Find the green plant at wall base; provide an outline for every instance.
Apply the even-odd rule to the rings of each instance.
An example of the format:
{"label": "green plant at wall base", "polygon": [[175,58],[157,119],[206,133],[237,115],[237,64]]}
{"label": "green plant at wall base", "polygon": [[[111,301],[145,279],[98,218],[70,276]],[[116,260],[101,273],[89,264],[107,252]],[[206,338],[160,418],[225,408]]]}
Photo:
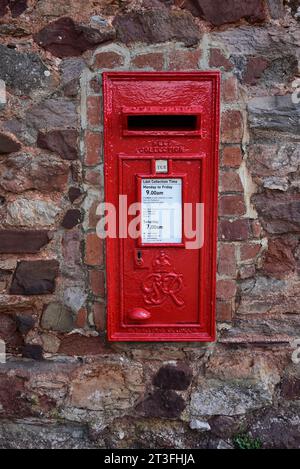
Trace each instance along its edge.
{"label": "green plant at wall base", "polygon": [[255,439],[250,436],[246,434],[239,434],[233,437],[233,442],[236,449],[244,449],[248,450],[257,449],[262,449],[262,443],[259,439]]}

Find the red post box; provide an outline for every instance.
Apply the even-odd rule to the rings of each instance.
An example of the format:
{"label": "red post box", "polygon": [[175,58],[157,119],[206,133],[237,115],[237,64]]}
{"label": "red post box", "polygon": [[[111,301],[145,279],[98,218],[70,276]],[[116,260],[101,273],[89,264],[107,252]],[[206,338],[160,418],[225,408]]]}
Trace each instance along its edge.
{"label": "red post box", "polygon": [[107,234],[106,242],[108,331],[109,340],[116,341],[213,341],[215,337],[215,294],[218,173],[219,115],[219,72],[213,72],[147,72],[131,73],[116,72],[104,74],[105,202],[114,207],[117,218],[116,229]]}

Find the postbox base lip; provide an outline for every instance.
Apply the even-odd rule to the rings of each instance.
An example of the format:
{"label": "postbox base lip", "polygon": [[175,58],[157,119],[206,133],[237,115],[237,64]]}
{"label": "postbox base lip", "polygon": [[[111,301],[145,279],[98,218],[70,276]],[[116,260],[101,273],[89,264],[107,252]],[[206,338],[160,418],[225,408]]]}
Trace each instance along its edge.
{"label": "postbox base lip", "polygon": [[175,334],[156,334],[155,336],[147,334],[148,336],[140,334],[134,334],[114,333],[109,335],[108,339],[112,342],[172,342],[176,343],[181,342],[195,342],[210,343],[216,341],[216,337],[215,333],[211,334],[204,333],[190,334],[185,337],[181,333],[181,337],[175,336]]}

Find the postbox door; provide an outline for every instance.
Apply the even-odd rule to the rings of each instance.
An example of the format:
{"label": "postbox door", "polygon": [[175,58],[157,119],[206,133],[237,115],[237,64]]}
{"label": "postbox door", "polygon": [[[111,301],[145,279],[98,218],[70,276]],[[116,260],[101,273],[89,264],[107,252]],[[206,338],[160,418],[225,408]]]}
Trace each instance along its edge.
{"label": "postbox door", "polygon": [[[214,304],[215,282],[217,170],[216,165],[218,121],[218,74],[155,74],[105,74],[105,159],[106,200],[117,207],[118,225],[117,239],[108,238],[106,243],[107,249],[108,331],[110,340],[131,341],[214,341]],[[200,247],[187,249],[187,228],[195,228],[196,217],[202,215],[203,242]],[[184,87],[183,106],[170,106],[170,100],[180,101],[180,82]],[[162,103],[162,91],[166,82],[168,89],[168,103]],[[190,106],[187,102],[188,78],[192,78],[193,91],[188,99]],[[203,92],[201,98],[202,106],[194,105],[199,92]],[[151,83],[151,96],[144,94],[147,83]],[[140,107],[145,98],[146,106]],[[188,224],[186,219],[189,214],[191,218]],[[137,214],[141,217],[137,226]]]}

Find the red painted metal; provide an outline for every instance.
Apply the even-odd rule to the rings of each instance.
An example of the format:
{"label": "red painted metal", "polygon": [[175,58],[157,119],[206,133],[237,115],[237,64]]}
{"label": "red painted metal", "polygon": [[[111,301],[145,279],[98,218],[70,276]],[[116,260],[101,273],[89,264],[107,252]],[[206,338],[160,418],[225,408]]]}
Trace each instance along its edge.
{"label": "red painted metal", "polygon": [[[141,180],[145,178],[154,179],[162,178],[182,180],[182,202],[203,203],[205,207],[204,244],[201,249],[186,249],[184,235],[180,244],[143,244],[141,239],[122,238],[106,238],[106,257],[108,300],[108,336],[111,341],[202,341],[207,342],[215,340],[215,309],[218,169],[220,77],[218,72],[141,72],[137,73],[123,72],[103,73],[104,99],[105,168],[105,200],[118,207],[120,195],[128,195],[128,205],[141,200]],[[191,116],[181,128],[172,117],[168,118],[175,126],[156,124],[155,116]],[[131,125],[128,116],[150,116],[149,127]],[[168,160],[168,174],[156,174],[155,160]]]}

